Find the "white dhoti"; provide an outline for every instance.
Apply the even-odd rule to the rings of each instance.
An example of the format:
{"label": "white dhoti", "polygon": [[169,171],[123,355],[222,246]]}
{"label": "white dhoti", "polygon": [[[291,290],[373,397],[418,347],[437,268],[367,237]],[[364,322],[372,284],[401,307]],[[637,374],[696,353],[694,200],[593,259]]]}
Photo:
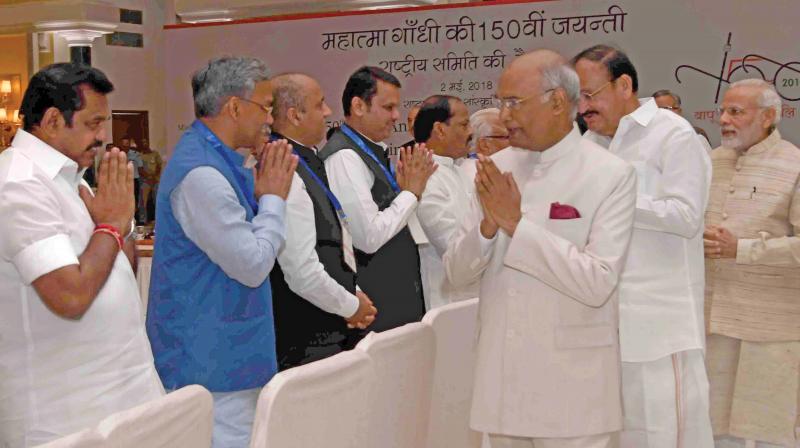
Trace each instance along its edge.
{"label": "white dhoti", "polygon": [[638,363],[622,362],[622,380],[624,427],[620,439],[620,448],[714,448],[714,443],[709,412],[709,384],[702,351],[696,349],[680,352],[654,361]]}
{"label": "white dhoti", "polygon": [[518,437],[495,434],[490,434],[489,439],[491,448],[614,448],[618,447],[619,434],[615,432],[593,435],[568,438],[536,438]]}

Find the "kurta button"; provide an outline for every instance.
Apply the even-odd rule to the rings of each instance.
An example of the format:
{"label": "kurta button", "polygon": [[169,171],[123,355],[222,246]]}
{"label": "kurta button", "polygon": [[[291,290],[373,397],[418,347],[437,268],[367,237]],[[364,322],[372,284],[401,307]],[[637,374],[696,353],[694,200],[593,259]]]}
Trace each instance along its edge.
{"label": "kurta button", "polygon": [[734,193],[735,192],[735,188],[734,186],[730,186],[729,191],[730,193]]}
{"label": "kurta button", "polygon": [[728,219],[728,216],[730,216],[726,213],[722,213],[722,219],[724,220]]}
{"label": "kurta button", "polygon": [[735,167],[736,171],[740,171],[741,169],[741,165],[737,163],[737,165]]}

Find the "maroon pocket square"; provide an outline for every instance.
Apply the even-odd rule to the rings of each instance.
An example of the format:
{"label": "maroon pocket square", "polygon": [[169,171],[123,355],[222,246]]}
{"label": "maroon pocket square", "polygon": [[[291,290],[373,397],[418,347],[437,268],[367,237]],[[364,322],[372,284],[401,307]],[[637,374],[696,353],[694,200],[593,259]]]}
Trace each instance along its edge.
{"label": "maroon pocket square", "polygon": [[549,219],[574,219],[581,218],[581,216],[577,209],[572,206],[556,202],[551,204]]}

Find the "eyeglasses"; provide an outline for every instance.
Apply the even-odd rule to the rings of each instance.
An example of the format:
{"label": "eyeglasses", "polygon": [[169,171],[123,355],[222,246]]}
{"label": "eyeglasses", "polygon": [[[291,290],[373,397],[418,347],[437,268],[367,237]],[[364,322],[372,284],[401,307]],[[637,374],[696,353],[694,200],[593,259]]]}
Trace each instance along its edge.
{"label": "eyeglasses", "polygon": [[524,102],[529,100],[533,98],[542,97],[557,89],[551,88],[542,93],[523,98],[503,98],[493,97],[492,100],[494,107],[501,109],[506,108],[514,110],[518,108]]}
{"label": "eyeglasses", "polygon": [[664,105],[666,106],[659,106],[659,108],[674,111],[679,110],[682,108],[679,106],[668,106]]}
{"label": "eyeglasses", "polygon": [[267,106],[263,104],[244,98],[240,97],[235,97],[243,101],[253,104],[257,106],[268,115],[271,115],[273,108],[272,106]]}
{"label": "eyeglasses", "polygon": [[726,113],[732,118],[738,118],[744,115],[746,110],[754,110],[765,109],[762,107],[750,107],[742,108],[733,106],[731,107],[721,107],[716,110],[717,116],[719,119]]}
{"label": "eyeglasses", "polygon": [[593,92],[589,93],[585,93],[585,92],[580,93],[580,100],[587,102],[591,102],[594,98],[596,96],[603,90],[608,86],[616,80],[610,80],[602,86]]}
{"label": "eyeglasses", "polygon": [[495,139],[509,139],[509,135],[487,135],[489,136],[484,136],[480,138]]}

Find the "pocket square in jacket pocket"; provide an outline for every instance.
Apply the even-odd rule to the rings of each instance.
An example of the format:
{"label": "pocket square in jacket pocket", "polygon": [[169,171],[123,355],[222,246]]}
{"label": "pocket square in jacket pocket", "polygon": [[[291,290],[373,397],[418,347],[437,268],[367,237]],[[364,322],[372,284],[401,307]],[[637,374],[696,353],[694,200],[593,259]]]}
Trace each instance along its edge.
{"label": "pocket square in jacket pocket", "polygon": [[581,216],[577,209],[572,206],[556,202],[551,204],[549,219],[574,219],[581,218]]}

